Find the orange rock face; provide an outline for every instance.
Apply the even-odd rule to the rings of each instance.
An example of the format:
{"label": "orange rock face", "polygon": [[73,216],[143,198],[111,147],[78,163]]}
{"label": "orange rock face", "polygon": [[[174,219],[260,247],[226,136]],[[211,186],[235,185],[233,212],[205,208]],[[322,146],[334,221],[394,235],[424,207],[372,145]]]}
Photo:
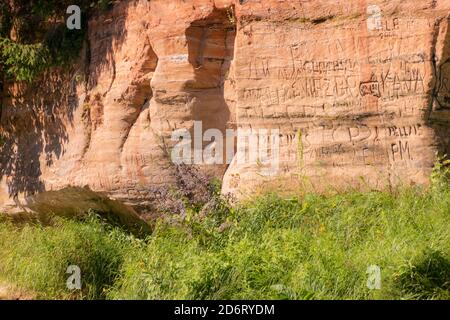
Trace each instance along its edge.
{"label": "orange rock face", "polygon": [[223,191],[245,196],[262,187],[286,191],[306,188],[318,191],[354,189],[383,189],[403,183],[426,184],[437,153],[450,153],[450,0],[339,1],[325,0],[189,0],[121,1],[109,12],[93,18],[89,23],[89,40],[74,71],[69,74],[54,72],[46,77],[39,86],[10,85],[4,105],[1,124],[9,134],[2,148],[0,206],[21,201],[21,196],[44,190],[54,190],[69,185],[90,187],[145,209],[154,186],[171,184],[174,180],[170,152],[175,143],[170,137],[175,130],[186,129],[194,135],[194,121],[202,121],[202,134],[209,129],[219,129],[225,137],[227,129],[277,130],[279,143],[277,169],[269,175],[261,173],[260,161],[240,163],[236,156],[227,163],[200,166],[203,171],[223,179]]}
{"label": "orange rock face", "polygon": [[242,6],[238,6],[241,24],[236,43],[235,72],[237,97],[236,116],[239,126],[280,128],[280,168],[276,177],[260,177],[257,166],[232,164],[224,179],[225,190],[247,193],[259,185],[283,189],[308,188],[318,191],[352,188],[367,189],[379,189],[401,184],[426,183],[438,151],[449,153],[449,104],[445,100],[450,88],[447,84],[450,35],[448,23],[450,1],[264,1],[248,1]]}

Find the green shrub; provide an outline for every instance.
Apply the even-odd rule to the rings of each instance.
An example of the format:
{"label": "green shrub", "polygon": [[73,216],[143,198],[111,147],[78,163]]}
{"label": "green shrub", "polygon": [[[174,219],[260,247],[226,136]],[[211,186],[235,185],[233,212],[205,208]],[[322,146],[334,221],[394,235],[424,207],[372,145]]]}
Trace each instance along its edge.
{"label": "green shrub", "polygon": [[49,54],[48,48],[40,43],[38,44],[25,45],[16,43],[8,39],[4,38],[0,40],[0,57],[4,58],[1,59],[6,67],[5,73],[8,77],[13,78],[19,81],[31,81],[46,68],[48,64]]}
{"label": "green shrub", "polygon": [[[15,81],[33,81],[46,70],[53,67],[69,67],[79,55],[86,35],[88,26],[87,21],[93,13],[110,8],[114,1],[110,0],[82,0],[77,3],[82,12],[82,30],[68,30],[65,23],[67,6],[74,4],[67,0],[38,0],[34,1],[24,0],[13,0],[11,3],[0,3],[0,76]],[[11,37],[12,32],[15,36]]]}

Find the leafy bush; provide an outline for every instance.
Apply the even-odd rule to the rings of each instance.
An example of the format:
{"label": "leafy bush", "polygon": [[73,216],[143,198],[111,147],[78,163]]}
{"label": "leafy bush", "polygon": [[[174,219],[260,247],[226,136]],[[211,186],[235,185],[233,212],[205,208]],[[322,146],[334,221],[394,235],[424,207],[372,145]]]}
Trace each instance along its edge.
{"label": "leafy bush", "polygon": [[38,44],[24,45],[16,43],[8,39],[4,38],[0,40],[0,54],[3,58],[3,62],[7,67],[5,71],[6,75],[19,81],[31,81],[46,68],[49,62],[49,51],[47,47],[42,44]]}
{"label": "leafy bush", "polygon": [[436,192],[439,192],[439,190],[445,190],[450,184],[450,159],[447,159],[445,155],[444,157],[439,157],[435,164],[435,168],[434,166],[431,176],[431,178],[432,186]]}
{"label": "leafy bush", "polygon": [[[74,59],[78,57],[87,31],[87,20],[91,14],[98,10],[103,10],[109,8],[116,1],[106,0],[97,1],[85,0],[78,2],[83,14],[82,20],[83,24],[81,30],[68,30],[65,24],[66,9],[73,2],[66,0],[39,0],[30,2],[29,0],[13,0],[0,4],[0,66],[0,75],[16,81],[32,81],[44,71],[52,67],[69,66]],[[12,30],[16,36],[11,37]]]}

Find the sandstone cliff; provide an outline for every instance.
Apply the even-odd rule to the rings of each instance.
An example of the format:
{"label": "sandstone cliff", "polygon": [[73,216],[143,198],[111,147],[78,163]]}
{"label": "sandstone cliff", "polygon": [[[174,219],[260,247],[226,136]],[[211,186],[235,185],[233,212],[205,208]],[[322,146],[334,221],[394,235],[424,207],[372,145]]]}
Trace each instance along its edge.
{"label": "sandstone cliff", "polygon": [[194,131],[194,121],[202,121],[202,130],[244,128],[279,129],[280,153],[279,166],[273,175],[260,174],[259,163],[240,163],[232,158],[231,164],[201,165],[202,170],[223,180],[223,190],[244,196],[259,188],[275,188],[285,191],[305,188],[321,191],[350,188],[381,189],[403,184],[426,184],[437,153],[450,153],[450,0],[444,0],[164,0],[131,0],[119,2],[112,10],[89,20],[88,39],[76,65],[70,72],[53,71],[32,86],[20,83],[10,84],[4,88],[1,121],[4,134],[0,161],[0,208],[23,201],[28,195],[45,190],[55,190],[68,186],[89,186],[144,210],[150,206],[154,186],[173,183],[173,168],[166,152],[174,144],[170,139],[173,131],[182,128]]}

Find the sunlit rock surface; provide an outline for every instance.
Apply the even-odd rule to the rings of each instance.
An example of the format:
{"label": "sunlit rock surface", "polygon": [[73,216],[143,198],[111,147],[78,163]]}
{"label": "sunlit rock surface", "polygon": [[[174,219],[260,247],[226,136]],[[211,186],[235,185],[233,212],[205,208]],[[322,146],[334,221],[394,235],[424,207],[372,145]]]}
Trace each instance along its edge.
{"label": "sunlit rock surface", "polygon": [[5,88],[1,124],[5,134],[1,157],[0,207],[5,209],[26,201],[27,195],[46,190],[56,190],[69,186],[88,186],[146,211],[154,187],[173,183],[173,166],[170,159],[171,133],[183,127],[194,133],[194,121],[202,121],[202,132],[212,128],[221,130],[243,128],[278,130],[280,147],[279,162],[272,174],[261,174],[260,163],[238,163],[235,158],[230,164],[202,165],[202,170],[223,180],[223,190],[244,197],[261,188],[287,191],[302,188],[320,192],[330,190],[391,188],[399,184],[426,184],[437,153],[450,153],[450,0],[337,1],[333,0],[189,0],[121,1],[110,11],[90,20],[88,41],[74,69],[68,73],[55,71],[45,76],[38,85],[11,84]]}

